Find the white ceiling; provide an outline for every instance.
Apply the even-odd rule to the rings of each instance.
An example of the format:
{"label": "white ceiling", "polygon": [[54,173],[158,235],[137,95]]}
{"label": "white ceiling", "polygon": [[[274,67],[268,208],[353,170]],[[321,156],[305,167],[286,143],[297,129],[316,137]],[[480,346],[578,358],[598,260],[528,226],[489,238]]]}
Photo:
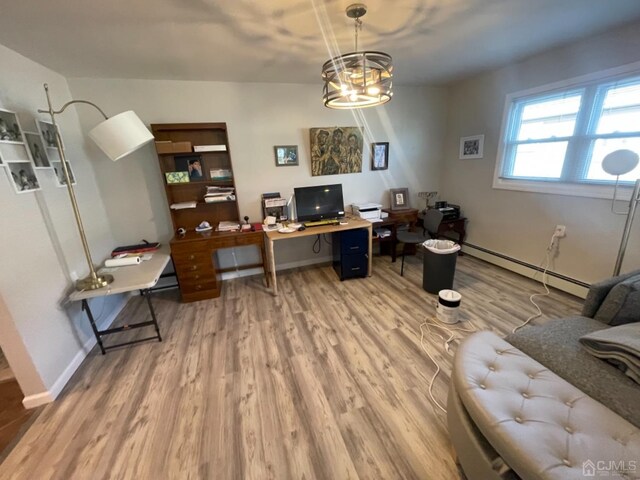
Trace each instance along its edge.
{"label": "white ceiling", "polygon": [[[104,0],[99,2],[88,0],[4,0],[0,16],[0,43],[66,76],[86,77],[209,80],[266,82],[319,83],[322,63],[332,55],[353,50],[353,21],[343,13],[351,0]],[[360,37],[360,48],[386,51],[394,58],[395,82],[405,84],[442,83],[481,70],[502,65],[545,49],[640,19],[640,0],[368,0],[363,32]]]}

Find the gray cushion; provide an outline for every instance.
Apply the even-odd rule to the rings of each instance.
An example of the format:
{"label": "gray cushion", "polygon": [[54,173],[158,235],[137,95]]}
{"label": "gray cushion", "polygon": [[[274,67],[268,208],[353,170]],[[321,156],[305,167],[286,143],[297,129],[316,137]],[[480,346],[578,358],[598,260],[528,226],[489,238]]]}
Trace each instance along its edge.
{"label": "gray cushion", "polygon": [[579,338],[595,331],[607,328],[603,323],[584,317],[572,317],[564,319],[554,320],[540,326],[529,326],[507,336],[505,340],[533,358],[588,395],[607,406],[612,410],[638,427],[640,427],[640,402],[629,399],[640,398],[640,386],[634,382],[618,369],[612,365],[591,355],[580,345]]}
{"label": "gray cushion", "polygon": [[612,288],[599,308],[593,318],[599,321],[612,326],[640,321],[640,275],[635,275],[619,283]]}
{"label": "gray cushion", "polygon": [[619,276],[609,278],[600,282],[595,283],[590,286],[587,297],[583,306],[581,315],[587,317],[593,318],[612,288],[622,281],[640,274],[640,270],[636,270]]}

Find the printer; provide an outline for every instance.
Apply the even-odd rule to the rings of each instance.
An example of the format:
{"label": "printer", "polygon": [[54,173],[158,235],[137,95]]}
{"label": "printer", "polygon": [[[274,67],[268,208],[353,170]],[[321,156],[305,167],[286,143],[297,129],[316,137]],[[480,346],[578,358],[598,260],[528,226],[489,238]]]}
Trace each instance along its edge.
{"label": "printer", "polygon": [[372,222],[381,221],[381,213],[382,205],[375,203],[362,203],[358,204],[352,204],[352,213],[356,216],[368,221]]}
{"label": "printer", "polygon": [[443,221],[454,220],[460,218],[460,206],[458,205],[450,204],[444,201],[439,201],[441,202],[436,202],[435,208],[440,211],[443,215]]}

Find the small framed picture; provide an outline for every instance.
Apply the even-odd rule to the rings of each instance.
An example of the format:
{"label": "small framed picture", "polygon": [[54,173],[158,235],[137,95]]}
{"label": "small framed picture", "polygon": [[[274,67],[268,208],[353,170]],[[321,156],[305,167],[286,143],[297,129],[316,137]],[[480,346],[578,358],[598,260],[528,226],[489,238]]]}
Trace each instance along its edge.
{"label": "small framed picture", "polygon": [[[59,187],[66,187],[66,180],[62,166],[62,162],[52,162],[52,167],[56,175],[57,182]],[[74,172],[73,171],[69,162],[66,162],[67,169],[69,170],[69,175],[73,186],[77,184]]]}
{"label": "small framed picture", "polygon": [[401,210],[411,208],[409,207],[408,192],[408,188],[399,188],[397,189],[390,189],[391,198],[391,202],[390,202],[392,210]]}
{"label": "small framed picture", "polygon": [[175,172],[187,172],[188,174],[189,181],[194,182],[206,180],[206,179],[203,173],[203,164],[201,155],[181,155],[175,157],[174,161],[175,163]]}
{"label": "small framed picture", "polygon": [[377,142],[372,144],[372,153],[371,155],[372,161],[371,170],[384,170],[388,169],[389,142]]}
{"label": "small framed picture", "polygon": [[29,162],[12,162],[6,164],[7,168],[7,173],[13,184],[16,192],[18,194],[36,191],[41,189],[32,164]]}
{"label": "small framed picture", "polygon": [[51,168],[51,164],[47,154],[47,152],[42,142],[41,136],[37,133],[33,132],[24,132],[24,137],[30,152],[34,165],[35,169]]}
{"label": "small framed picture", "polygon": [[299,165],[298,156],[298,145],[288,145],[286,146],[274,146],[275,160],[276,166],[295,166]]}
{"label": "small framed picture", "polygon": [[460,142],[459,159],[472,159],[483,158],[484,135],[474,135],[476,136],[461,137]]}
{"label": "small framed picture", "polygon": [[0,142],[7,143],[23,143],[23,136],[19,121],[15,112],[0,109]]}
{"label": "small framed picture", "polygon": [[[41,136],[43,144],[47,148],[57,149],[56,141],[56,138],[54,125],[50,122],[42,120],[37,120],[36,122],[38,130]],[[64,150],[64,144],[62,140],[62,134],[60,137],[62,144],[61,146]]]}

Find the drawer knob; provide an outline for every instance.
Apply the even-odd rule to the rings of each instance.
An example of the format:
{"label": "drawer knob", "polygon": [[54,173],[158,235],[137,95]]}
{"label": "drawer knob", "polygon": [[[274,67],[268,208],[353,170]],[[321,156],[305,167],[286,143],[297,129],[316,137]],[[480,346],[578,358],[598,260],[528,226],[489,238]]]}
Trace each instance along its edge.
{"label": "drawer knob", "polygon": [[195,287],[196,290],[201,290],[202,288],[202,284],[201,286],[200,284]]}
{"label": "drawer knob", "polygon": [[193,271],[197,270],[198,266],[196,265],[192,265],[190,268],[191,271]]}
{"label": "drawer knob", "polygon": [[200,277],[199,273],[198,275],[197,273],[194,277],[195,279],[199,279]]}
{"label": "drawer knob", "polygon": [[191,260],[195,259],[195,255],[191,254],[189,257],[190,261]]}

